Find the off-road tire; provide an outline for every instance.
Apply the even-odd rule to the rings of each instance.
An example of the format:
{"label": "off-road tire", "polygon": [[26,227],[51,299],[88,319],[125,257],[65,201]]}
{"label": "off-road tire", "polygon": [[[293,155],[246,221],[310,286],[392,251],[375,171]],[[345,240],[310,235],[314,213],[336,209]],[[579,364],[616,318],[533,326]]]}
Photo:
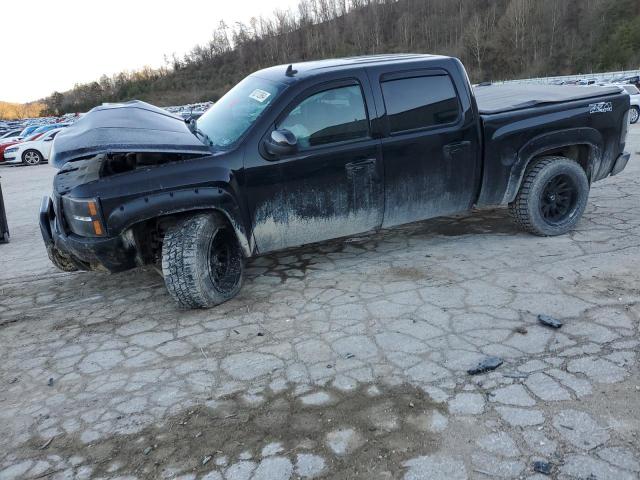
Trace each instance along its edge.
{"label": "off-road tire", "polygon": [[[166,232],[162,247],[162,270],[167,290],[177,303],[184,308],[208,308],[222,303],[234,297],[241,289],[244,267],[244,259],[234,232],[221,214],[199,214],[185,218]],[[226,260],[220,261],[223,256]]]}
{"label": "off-road tire", "polygon": [[[549,156],[533,161],[527,168],[519,190],[514,201],[509,204],[509,210],[516,223],[524,230],[539,236],[552,236],[564,234],[573,229],[580,219],[586,207],[589,193],[589,181],[583,168],[576,162],[565,157],[555,156]],[[557,221],[546,219],[543,210],[545,189],[558,179],[562,179],[571,184],[574,191],[565,216]]]}
{"label": "off-road tire", "polygon": [[630,118],[630,123],[633,124],[637,123],[640,117],[640,107],[634,106],[630,108],[632,109],[631,110],[629,118]]}
{"label": "off-road tire", "polygon": [[[38,151],[33,149],[29,149],[22,153],[22,161],[24,165],[31,166],[39,165],[43,163],[43,158],[42,154]],[[32,157],[38,161],[34,161],[28,159]]]}

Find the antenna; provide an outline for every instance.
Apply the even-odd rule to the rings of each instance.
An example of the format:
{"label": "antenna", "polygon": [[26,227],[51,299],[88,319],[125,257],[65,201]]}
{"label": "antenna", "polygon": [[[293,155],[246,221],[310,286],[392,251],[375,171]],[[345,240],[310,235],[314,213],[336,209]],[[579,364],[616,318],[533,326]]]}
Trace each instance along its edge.
{"label": "antenna", "polygon": [[288,66],[285,74],[289,77],[293,77],[294,75],[298,73],[298,71],[293,69],[293,65],[292,64]]}

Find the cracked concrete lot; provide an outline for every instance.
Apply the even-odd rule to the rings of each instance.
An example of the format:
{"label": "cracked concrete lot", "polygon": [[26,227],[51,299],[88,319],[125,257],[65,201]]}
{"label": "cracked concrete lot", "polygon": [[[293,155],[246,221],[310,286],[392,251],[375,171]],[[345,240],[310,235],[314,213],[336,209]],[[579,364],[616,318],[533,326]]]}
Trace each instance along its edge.
{"label": "cracked concrete lot", "polygon": [[[0,168],[13,242],[0,248],[0,479],[131,479],[284,480],[292,478],[446,480],[495,478],[623,480],[640,478],[640,375],[637,368],[640,334],[640,127],[632,126],[628,150],[635,153],[625,172],[594,185],[586,215],[573,234],[545,239],[518,232],[502,208],[429,221],[365,237],[313,246],[250,261],[247,281],[239,297],[212,310],[178,311],[152,268],[116,275],[57,272],[47,259],[36,222],[40,196],[50,191],[52,167]],[[465,372],[486,355],[500,355],[505,363],[494,371],[472,377]],[[565,324],[558,331],[537,323],[537,314],[553,315]]]}

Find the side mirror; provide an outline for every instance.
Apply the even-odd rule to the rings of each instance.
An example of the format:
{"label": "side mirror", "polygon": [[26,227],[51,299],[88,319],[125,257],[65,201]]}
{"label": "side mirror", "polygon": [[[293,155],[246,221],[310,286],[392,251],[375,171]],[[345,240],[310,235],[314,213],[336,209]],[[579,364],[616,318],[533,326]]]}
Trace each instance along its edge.
{"label": "side mirror", "polygon": [[48,138],[47,138],[42,141],[47,142],[53,141],[54,137],[50,137]]}
{"label": "side mirror", "polygon": [[296,153],[298,149],[298,144],[296,136],[289,130],[285,129],[273,130],[269,138],[265,143],[265,149],[269,154],[277,157]]}

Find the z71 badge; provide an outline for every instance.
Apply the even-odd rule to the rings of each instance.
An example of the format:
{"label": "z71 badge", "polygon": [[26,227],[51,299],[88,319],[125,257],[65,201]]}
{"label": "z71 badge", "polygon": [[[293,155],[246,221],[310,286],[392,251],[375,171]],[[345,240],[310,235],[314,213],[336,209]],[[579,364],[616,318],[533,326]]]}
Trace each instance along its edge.
{"label": "z71 badge", "polygon": [[601,102],[599,103],[589,104],[590,114],[612,112],[613,108],[612,103],[610,102]]}

